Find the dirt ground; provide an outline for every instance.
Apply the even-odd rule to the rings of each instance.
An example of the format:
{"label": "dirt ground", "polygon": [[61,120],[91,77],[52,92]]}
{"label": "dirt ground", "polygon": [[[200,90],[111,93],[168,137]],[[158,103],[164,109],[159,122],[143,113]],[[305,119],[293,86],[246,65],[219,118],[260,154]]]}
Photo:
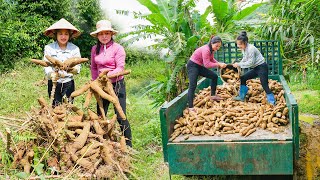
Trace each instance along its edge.
{"label": "dirt ground", "polygon": [[318,118],[311,124],[307,123],[303,121],[300,121],[300,157],[297,163],[296,162],[296,167],[294,179],[299,179],[316,180],[320,179],[320,119]]}

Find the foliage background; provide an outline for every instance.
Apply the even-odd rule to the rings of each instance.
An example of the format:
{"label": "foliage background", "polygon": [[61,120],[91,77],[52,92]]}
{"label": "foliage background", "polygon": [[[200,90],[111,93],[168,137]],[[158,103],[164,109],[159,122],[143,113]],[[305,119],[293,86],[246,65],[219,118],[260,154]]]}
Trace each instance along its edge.
{"label": "foliage background", "polygon": [[23,58],[35,58],[42,59],[44,46],[53,41],[53,40],[43,35],[44,30],[52,24],[62,18],[64,18],[74,25],[82,32],[81,36],[73,41],[81,50],[82,57],[89,57],[91,48],[96,42],[89,34],[95,27],[95,23],[99,20],[104,17],[98,0],[56,0],[52,1],[46,0],[1,0],[0,7],[2,11],[0,15],[0,42],[1,46],[0,53],[0,72],[8,71],[14,67],[15,63]]}
{"label": "foliage background", "polygon": [[272,0],[269,11],[266,16],[267,18],[256,31],[262,38],[269,39],[278,39],[281,44],[281,53],[285,63],[284,70],[288,74],[293,70],[306,80],[306,75],[315,73],[319,70],[320,56],[320,32],[318,27],[320,26],[320,1],[316,0]]}

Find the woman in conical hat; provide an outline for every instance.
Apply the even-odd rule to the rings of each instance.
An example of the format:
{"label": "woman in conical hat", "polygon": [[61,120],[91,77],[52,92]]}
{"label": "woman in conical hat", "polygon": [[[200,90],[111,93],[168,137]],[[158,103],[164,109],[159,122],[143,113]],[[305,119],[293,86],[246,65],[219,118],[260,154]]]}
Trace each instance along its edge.
{"label": "woman in conical hat", "polygon": [[[75,38],[80,35],[80,31],[70,23],[63,18],[58,21],[50,26],[49,28],[44,31],[44,35],[52,38],[56,41],[52,43],[45,46],[44,55],[44,60],[48,61],[46,55],[54,58],[63,62],[70,58],[77,57],[81,57],[80,51],[78,47],[69,41],[71,38]],[[58,78],[56,73],[57,69],[53,67],[45,67],[45,73],[48,78],[48,89],[49,97],[51,96],[51,92],[53,85],[53,81],[57,83],[54,95],[53,105],[54,107],[61,103],[63,96],[70,98],[71,93],[75,90],[74,80],[73,79],[73,75],[80,72],[80,65],[76,65],[73,71],[69,73],[63,70],[58,70],[58,76]],[[72,101],[72,99],[68,100]]]}
{"label": "woman in conical hat", "polygon": [[[106,20],[101,20],[96,23],[96,31],[89,34],[97,39],[97,44],[91,48],[91,68],[92,80],[95,80],[101,72],[108,70],[109,71],[107,75],[111,75],[115,74],[124,70],[126,54],[124,48],[113,40],[112,36],[118,33],[112,27],[110,21]],[[114,90],[118,97],[119,101],[124,113],[126,113],[126,94],[125,81],[123,76],[119,76],[119,77],[111,79],[113,84]],[[117,115],[117,120],[121,126],[121,131],[123,132],[126,139],[126,144],[132,148],[132,144],[131,130],[130,125],[128,120],[122,119],[119,115],[119,113],[115,112]],[[110,102],[104,99],[103,100],[103,104],[105,112],[107,112]],[[101,114],[99,108],[97,108],[98,114]]]}

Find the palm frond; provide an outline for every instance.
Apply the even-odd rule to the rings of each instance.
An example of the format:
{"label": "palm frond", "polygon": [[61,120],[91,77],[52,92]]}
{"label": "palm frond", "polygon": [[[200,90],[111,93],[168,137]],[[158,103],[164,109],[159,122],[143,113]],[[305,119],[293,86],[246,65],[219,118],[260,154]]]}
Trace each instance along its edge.
{"label": "palm frond", "polygon": [[161,13],[167,21],[170,21],[171,17],[172,17],[173,13],[170,13],[170,10],[168,5],[168,1],[166,0],[156,0],[158,7]]}
{"label": "palm frond", "polygon": [[176,32],[173,37],[172,39],[172,43],[170,45],[171,50],[172,50],[176,53],[174,54],[178,54],[185,48],[186,44],[185,38],[184,34],[180,32]]}
{"label": "palm frond", "polygon": [[152,2],[152,0],[137,0],[139,3],[147,8],[148,8],[148,11],[149,9],[151,13],[159,13],[159,9],[157,5]]}
{"label": "palm frond", "polygon": [[257,3],[259,4],[255,4],[242,10],[237,13],[236,14],[236,15],[231,18],[234,20],[241,20],[243,19],[254,12],[256,9],[260,7],[264,4],[266,3]]}

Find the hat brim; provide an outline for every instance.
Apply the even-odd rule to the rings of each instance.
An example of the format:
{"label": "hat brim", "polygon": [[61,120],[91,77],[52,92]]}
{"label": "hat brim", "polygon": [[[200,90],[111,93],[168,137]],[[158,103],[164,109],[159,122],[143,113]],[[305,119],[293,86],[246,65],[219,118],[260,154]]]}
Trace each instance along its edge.
{"label": "hat brim", "polygon": [[44,31],[44,35],[45,35],[49,37],[53,38],[54,36],[55,31],[61,29],[59,30],[64,29],[71,30],[72,32],[71,38],[74,38],[78,37],[81,33],[80,31],[69,22],[63,18],[60,19],[60,20],[52,25]]}
{"label": "hat brim", "polygon": [[95,31],[90,33],[91,36],[96,37],[98,36],[96,35],[100,32],[105,31],[109,31],[113,32],[113,35],[117,34],[119,32],[113,29],[101,28],[102,29],[98,29]]}
{"label": "hat brim", "polygon": [[[54,38],[55,36],[54,34],[56,30],[60,30],[58,29],[47,29],[44,33],[44,35],[50,37],[50,38]],[[71,38],[75,38],[79,36],[80,36],[81,32],[77,30],[72,29],[68,29],[66,30],[71,30],[72,32]]]}

